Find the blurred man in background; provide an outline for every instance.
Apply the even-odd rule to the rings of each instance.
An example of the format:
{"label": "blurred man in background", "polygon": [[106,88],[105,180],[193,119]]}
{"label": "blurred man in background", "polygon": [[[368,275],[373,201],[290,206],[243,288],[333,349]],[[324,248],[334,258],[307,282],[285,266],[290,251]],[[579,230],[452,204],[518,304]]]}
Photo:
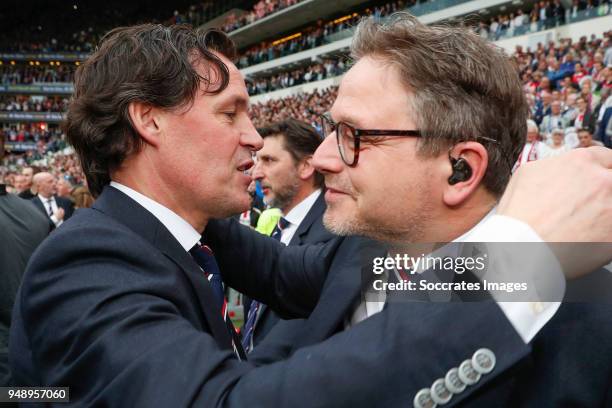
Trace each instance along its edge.
{"label": "blurred man in background", "polygon": [[33,184],[38,192],[37,196],[31,199],[35,206],[46,215],[57,228],[66,220],[72,216],[74,210],[74,206],[71,200],[56,195],[57,191],[57,181],[54,175],[47,172],[42,172],[36,174],[33,178]]}
{"label": "blurred man in background", "polygon": [[57,182],[57,196],[60,197],[68,199],[72,201],[71,195],[74,187],[70,181],[64,177],[60,177]]}
{"label": "blurred man in background", "polygon": [[[293,119],[289,119],[258,131],[264,140],[263,148],[257,152],[257,161],[251,176],[261,183],[266,204],[281,210],[282,214],[270,235],[286,245],[299,245],[321,243],[331,240],[334,236],[323,227],[322,217],[326,207],[323,194],[323,176],[315,170],[312,164],[312,156],[322,141],[321,135],[310,125]],[[245,325],[243,329],[243,346],[249,352],[261,342],[279,320],[278,316],[264,304],[246,298],[245,303]]]}
{"label": "blurred man in background", "polygon": [[36,196],[35,192],[35,188],[33,185],[33,179],[35,172],[33,167],[25,167],[22,171],[22,175],[24,176],[25,180],[24,179],[23,189],[19,195],[19,197],[23,198],[28,200],[33,198]]}
{"label": "blurred man in background", "polygon": [[547,145],[541,140],[537,124],[531,120],[527,120],[527,128],[526,141],[519,155],[515,165],[515,169],[528,162],[538,160],[547,156],[549,149]]}
{"label": "blurred man in background", "polygon": [[578,134],[579,146],[577,147],[585,148],[583,147],[603,146],[603,143],[599,141],[593,140],[593,137],[589,129],[585,128],[578,130]]}
{"label": "blurred man in background", "polygon": [[14,183],[13,185],[14,189],[14,193],[18,195],[22,193],[26,188],[26,178],[25,176],[21,174],[17,174],[14,178]]}

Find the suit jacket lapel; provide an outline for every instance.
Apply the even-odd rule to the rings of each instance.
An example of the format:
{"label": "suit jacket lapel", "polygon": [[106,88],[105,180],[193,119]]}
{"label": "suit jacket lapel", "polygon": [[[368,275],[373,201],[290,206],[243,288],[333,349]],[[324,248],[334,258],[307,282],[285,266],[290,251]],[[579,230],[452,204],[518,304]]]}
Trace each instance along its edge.
{"label": "suit jacket lapel", "polygon": [[93,208],[113,217],[150,242],[176,264],[177,264],[190,281],[194,289],[195,294],[198,299],[200,308],[203,312],[209,327],[214,337],[222,348],[231,349],[231,340],[225,324],[221,317],[221,312],[214,300],[214,294],[201,269],[197,264],[159,220],[136,202],[120,191],[112,187],[106,187],[94,204]]}
{"label": "suit jacket lapel", "polygon": [[303,238],[308,232],[316,220],[322,216],[325,210],[325,206],[324,195],[322,191],[321,193],[310,209],[306,216],[300,224],[289,244],[290,245],[300,245],[304,244]]}
{"label": "suit jacket lapel", "polygon": [[42,211],[43,211],[46,216],[48,216],[48,213],[44,206],[44,204],[41,200],[39,196],[35,196],[32,200],[32,201],[37,208]]}

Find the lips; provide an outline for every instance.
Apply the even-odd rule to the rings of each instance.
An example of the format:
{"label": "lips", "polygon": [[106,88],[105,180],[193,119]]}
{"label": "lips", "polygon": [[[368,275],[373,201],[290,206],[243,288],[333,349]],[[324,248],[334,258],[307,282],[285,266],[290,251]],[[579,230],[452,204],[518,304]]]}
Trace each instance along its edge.
{"label": "lips", "polygon": [[334,194],[348,194],[343,191],[336,189],[335,188],[326,186],[326,190],[329,191]]}
{"label": "lips", "polygon": [[252,159],[248,159],[241,163],[237,168],[238,171],[246,172],[247,171],[254,166],[254,162]]}
{"label": "lips", "polygon": [[341,200],[344,198],[348,197],[348,194],[340,190],[335,189],[333,188],[327,187],[325,193],[325,200],[329,206],[330,205],[337,200]]}

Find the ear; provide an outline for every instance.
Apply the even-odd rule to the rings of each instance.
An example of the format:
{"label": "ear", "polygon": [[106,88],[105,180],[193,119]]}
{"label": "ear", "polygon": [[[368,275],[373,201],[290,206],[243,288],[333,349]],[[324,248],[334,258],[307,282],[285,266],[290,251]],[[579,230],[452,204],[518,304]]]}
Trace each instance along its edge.
{"label": "ear", "polygon": [[315,169],[312,163],[312,156],[308,156],[301,160],[301,161],[298,166],[298,175],[301,180],[307,180],[312,177],[313,177],[315,170]]}
{"label": "ear", "polygon": [[128,107],[129,116],[133,126],[145,143],[157,147],[160,141],[160,119],[159,115],[160,111],[156,108],[148,104],[141,102],[131,102]]}
{"label": "ear", "polygon": [[[480,186],[488,165],[488,153],[482,144],[472,141],[460,143],[452,147],[449,153],[452,158],[462,158],[471,167],[471,176],[467,179],[451,185],[447,182],[443,189],[443,200],[446,205],[452,207],[460,205],[467,201],[469,197],[477,191]],[[446,180],[452,175],[453,169],[450,160],[446,157],[445,170]]]}

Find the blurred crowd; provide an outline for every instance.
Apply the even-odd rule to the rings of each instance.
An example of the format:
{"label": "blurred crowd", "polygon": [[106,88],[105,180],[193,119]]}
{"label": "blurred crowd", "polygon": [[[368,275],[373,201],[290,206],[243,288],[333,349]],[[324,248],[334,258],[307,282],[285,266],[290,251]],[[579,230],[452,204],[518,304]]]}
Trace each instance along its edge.
{"label": "blurred crowd", "polygon": [[16,165],[0,167],[0,177],[6,185],[7,192],[18,195],[25,199],[30,199],[36,196],[37,192],[34,176],[39,173],[50,173],[53,177],[55,184],[54,188],[56,196],[62,197],[71,201],[75,208],[83,208],[91,206],[93,198],[87,187],[86,181],[76,155],[70,147],[60,151],[47,154],[42,158],[28,161],[23,156]]}
{"label": "blurred crowd", "polygon": [[27,84],[38,83],[68,83],[73,81],[74,77],[75,65],[71,64],[66,64],[52,65],[48,64],[38,65],[26,65],[22,64],[16,65],[2,64],[0,67],[0,84],[5,85]]}
{"label": "blurred crowd", "polygon": [[589,16],[605,15],[609,13],[610,9],[610,0],[573,0],[572,5],[569,9],[566,9],[560,0],[544,1],[536,2],[531,10],[527,11],[520,9],[508,14],[500,15],[491,18],[489,22],[481,21],[476,27],[476,32],[492,41],[496,41],[502,38],[534,32],[565,24],[568,19],[571,20],[579,18],[582,13]]}
{"label": "blurred crowd", "polygon": [[49,128],[46,124],[28,123],[15,123],[17,124],[4,125],[0,130],[0,137],[4,137],[5,140],[9,142],[42,142],[46,144],[53,143],[57,143],[63,140],[63,133],[59,127]]}
{"label": "blurred crowd", "polygon": [[324,22],[320,20],[313,25],[305,28],[301,30],[298,36],[289,40],[280,42],[272,41],[263,42],[249,48],[241,54],[237,62],[237,67],[242,68],[271,60],[320,46],[327,42],[326,37],[333,34],[355,26],[362,17],[372,15],[383,17],[405,8],[416,3],[416,0],[408,1],[398,0],[356,12],[350,15],[345,18]]}
{"label": "blurred crowd", "polygon": [[[427,0],[397,0],[360,9],[342,18],[325,22],[321,20],[312,25],[301,29],[299,36],[287,41],[267,41],[251,47],[241,54],[237,64],[241,68],[323,45],[327,36],[342,31],[355,25],[362,17],[371,15],[383,17]],[[26,43],[7,38],[0,38],[0,51],[11,52],[80,52],[87,53],[92,51],[108,28],[101,22],[99,26],[95,25],[61,37],[48,40]],[[255,5],[253,10],[239,18],[232,13],[222,28],[228,32],[296,3],[302,0],[261,0]],[[176,24],[185,23],[198,26],[206,22],[212,2],[201,2],[190,6],[186,11],[180,12],[175,9],[173,16],[162,22],[166,24]],[[44,79],[40,82],[60,82],[52,79]],[[114,21],[124,21],[117,16],[113,16]],[[32,35],[23,34],[23,38],[32,38]],[[8,83],[27,83],[18,80]],[[22,75],[25,81],[28,75]]]}
{"label": "blurred crowd", "polygon": [[63,112],[67,109],[69,98],[57,96],[48,96],[2,95],[0,98],[0,111],[33,112]]}
{"label": "blurred crowd", "polygon": [[223,25],[223,29],[226,33],[237,29],[252,23],[269,15],[298,3],[304,0],[259,0],[250,11],[238,17],[236,14],[232,13],[226,19]]}
{"label": "blurred crowd", "polygon": [[565,38],[558,43],[541,44],[534,50],[524,50],[519,45],[513,56],[519,69],[527,99],[530,106],[530,117],[538,127],[541,139],[551,145],[553,133],[557,130],[563,131],[570,146],[574,148],[577,143],[577,134],[580,129],[587,129],[596,140],[608,143],[606,133],[611,104],[610,96],[612,85],[612,30],[600,38],[582,38],[575,43]]}
{"label": "blurred crowd", "polygon": [[310,66],[287,72],[285,72],[265,78],[258,78],[247,82],[247,89],[250,95],[261,94],[306,83],[331,78],[343,74],[348,67],[346,62],[341,59],[338,60],[326,59]]}
{"label": "blurred crowd", "polygon": [[[612,30],[599,38],[582,38],[575,42],[565,38],[556,43],[540,44],[534,49],[526,49],[518,45],[512,57],[516,64],[530,108],[531,130],[537,129],[536,139],[548,147],[569,149],[582,145],[585,138],[584,131],[588,131],[590,140],[585,143],[612,145],[612,97]],[[11,124],[0,128],[0,137],[10,143],[36,143],[35,148],[23,154],[8,153],[0,169],[18,173],[23,166],[35,165],[54,174],[59,178],[68,177],[77,184],[83,180],[72,153],[66,150],[65,136],[59,128],[49,128],[44,124]],[[250,106],[250,114],[256,127],[260,128],[287,118],[299,119],[318,127],[317,113],[323,113],[329,110],[337,94],[337,87],[332,87],[325,89],[317,89],[313,92],[296,94],[283,98],[254,103]],[[305,83],[341,75],[348,66],[342,58],[320,60],[305,68],[247,81],[248,90],[251,95],[260,94]],[[66,97],[49,97],[11,96],[0,96],[0,111],[30,111],[34,112],[65,111],[68,101]],[[8,74],[5,66],[0,67],[3,82],[22,80],[32,82],[41,78],[51,78],[57,80],[67,80],[68,68],[64,65],[52,67],[23,66],[21,71]]]}
{"label": "blurred crowd", "polygon": [[252,103],[250,107],[250,115],[256,128],[261,128],[288,118],[294,118],[309,123],[320,132],[318,114],[325,113],[330,109],[337,95],[337,87],[333,86],[322,90],[316,89],[310,93],[301,93],[278,99],[275,99],[264,102]]}

